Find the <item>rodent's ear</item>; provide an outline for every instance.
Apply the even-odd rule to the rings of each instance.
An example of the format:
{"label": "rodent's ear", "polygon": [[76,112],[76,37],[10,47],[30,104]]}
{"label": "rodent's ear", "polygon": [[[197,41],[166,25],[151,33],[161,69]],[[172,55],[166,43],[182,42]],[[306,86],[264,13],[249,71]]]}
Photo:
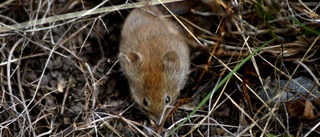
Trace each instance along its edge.
{"label": "rodent's ear", "polygon": [[134,52],[131,52],[127,55],[129,60],[129,62],[134,63],[140,63],[142,61],[142,57],[140,53],[136,52],[132,51]]}
{"label": "rodent's ear", "polygon": [[164,53],[162,57],[163,65],[164,69],[168,69],[169,70],[174,69],[178,69],[180,66],[180,60],[179,56],[176,52],[172,51],[167,51],[169,52]]}

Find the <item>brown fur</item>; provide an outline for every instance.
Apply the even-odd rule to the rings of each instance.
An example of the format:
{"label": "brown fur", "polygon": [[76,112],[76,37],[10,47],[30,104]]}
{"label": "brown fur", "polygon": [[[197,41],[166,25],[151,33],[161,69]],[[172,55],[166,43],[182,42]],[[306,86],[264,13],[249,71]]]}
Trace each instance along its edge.
{"label": "brown fur", "polygon": [[[128,16],[124,24],[122,32],[122,38],[120,46],[120,64],[128,80],[131,92],[131,96],[145,114],[159,125],[166,117],[171,109],[165,107],[172,106],[176,102],[181,90],[184,86],[189,68],[189,50],[187,44],[178,36],[181,31],[179,25],[169,19],[165,18],[155,6],[149,6],[141,9],[134,9]],[[167,97],[170,97],[170,101],[166,103]],[[147,106],[143,103],[147,101]]]}

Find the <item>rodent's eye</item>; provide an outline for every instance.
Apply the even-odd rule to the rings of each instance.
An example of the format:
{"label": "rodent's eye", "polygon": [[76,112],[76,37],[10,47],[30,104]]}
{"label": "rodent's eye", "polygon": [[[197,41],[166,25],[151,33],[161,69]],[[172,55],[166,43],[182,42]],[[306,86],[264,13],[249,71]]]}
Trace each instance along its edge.
{"label": "rodent's eye", "polygon": [[148,103],[145,97],[143,100],[143,104],[146,106],[148,106]]}
{"label": "rodent's eye", "polygon": [[168,95],[166,98],[166,104],[170,102],[170,97]]}

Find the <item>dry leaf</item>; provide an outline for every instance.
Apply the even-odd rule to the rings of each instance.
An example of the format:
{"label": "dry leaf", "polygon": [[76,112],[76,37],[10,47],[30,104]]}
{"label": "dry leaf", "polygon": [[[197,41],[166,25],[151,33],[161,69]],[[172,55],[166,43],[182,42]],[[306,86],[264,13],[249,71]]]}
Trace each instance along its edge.
{"label": "dry leaf", "polygon": [[318,111],[316,109],[314,106],[311,101],[305,100],[296,100],[294,101],[286,102],[285,104],[288,110],[290,117],[295,117],[308,120],[313,120],[317,118],[317,114],[313,113]]}

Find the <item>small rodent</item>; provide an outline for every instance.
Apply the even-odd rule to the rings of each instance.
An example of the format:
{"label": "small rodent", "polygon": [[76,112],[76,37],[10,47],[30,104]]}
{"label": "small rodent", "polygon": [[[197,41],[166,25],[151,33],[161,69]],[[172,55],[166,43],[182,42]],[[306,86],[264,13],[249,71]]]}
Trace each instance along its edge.
{"label": "small rodent", "polygon": [[142,8],[132,10],[126,19],[122,29],[120,48],[120,64],[127,79],[128,79],[131,95],[133,99],[144,113],[158,125],[160,125],[168,115],[171,110],[169,106],[173,106],[176,102],[180,93],[180,91],[185,85],[190,64],[189,49],[188,45],[179,35],[182,31],[179,25],[175,22],[164,16],[156,6],[146,6]]}

